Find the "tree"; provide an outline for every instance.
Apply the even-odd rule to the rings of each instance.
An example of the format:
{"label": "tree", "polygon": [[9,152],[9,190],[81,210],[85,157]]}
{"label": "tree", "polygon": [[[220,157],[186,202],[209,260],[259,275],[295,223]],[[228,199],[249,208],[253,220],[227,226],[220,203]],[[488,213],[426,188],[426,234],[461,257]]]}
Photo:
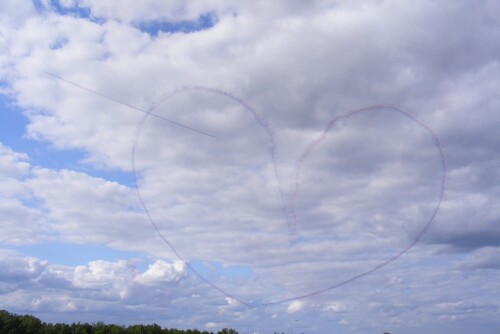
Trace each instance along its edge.
{"label": "tree", "polygon": [[232,329],[225,328],[220,331],[216,333],[218,334],[239,334],[236,330]]}
{"label": "tree", "polygon": [[[143,325],[132,325],[127,327],[116,325],[107,325],[101,321],[93,324],[77,322],[70,325],[63,323],[58,323],[52,324],[43,322],[39,319],[30,315],[19,315],[10,313],[4,310],[0,310],[0,334],[214,334],[213,332],[203,331],[196,329],[179,330],[174,328],[171,329],[163,328],[157,324]],[[225,328],[215,334],[239,334],[236,330]]]}
{"label": "tree", "polygon": [[29,315],[24,315],[19,317],[21,323],[20,324],[20,329],[23,333],[28,334],[38,334],[42,332],[42,322],[37,318],[33,316]]}

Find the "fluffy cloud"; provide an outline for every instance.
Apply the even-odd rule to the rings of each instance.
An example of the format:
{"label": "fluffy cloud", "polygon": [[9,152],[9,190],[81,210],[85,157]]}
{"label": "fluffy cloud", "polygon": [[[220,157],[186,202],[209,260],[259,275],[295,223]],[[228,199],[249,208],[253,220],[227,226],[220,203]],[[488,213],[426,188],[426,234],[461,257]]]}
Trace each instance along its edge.
{"label": "fluffy cloud", "polygon": [[496,247],[485,247],[475,251],[469,255],[460,264],[461,267],[468,269],[500,269],[500,258],[499,254],[500,252],[500,248]]}
{"label": "fluffy cloud", "polygon": [[186,267],[183,261],[177,261],[172,264],[169,264],[161,260],[156,261],[156,262],[149,266],[148,270],[146,271],[138,277],[138,282],[145,284],[154,284],[163,283],[174,282],[178,281],[186,275]]}
{"label": "fluffy cloud", "polygon": [[301,310],[304,306],[305,305],[304,302],[300,301],[294,301],[290,303],[287,309],[287,312],[290,313],[295,313]]}
{"label": "fluffy cloud", "polygon": [[141,224],[144,220],[134,207],[138,205],[132,190],[115,182],[109,182],[99,178],[91,177],[85,174],[67,170],[55,171],[44,169],[35,169],[33,173],[34,177],[27,181],[35,196],[43,205],[54,224],[53,228],[68,242],[84,243],[113,244],[119,245],[124,241],[120,235],[133,233],[135,237],[141,237],[141,233],[130,231],[131,225],[137,225],[139,232]]}
{"label": "fluffy cloud", "polygon": [[19,282],[26,281],[39,277],[41,273],[48,264],[35,258],[29,257],[21,258],[17,257],[15,253],[11,251],[2,251],[1,255],[1,265],[3,269],[0,278],[4,282],[11,282],[15,283]]}
{"label": "fluffy cloud", "polygon": [[16,308],[21,307],[12,298],[16,296],[20,297],[25,307],[43,312],[56,311],[54,312],[83,311],[91,312],[101,309],[102,305],[97,304],[91,307],[89,303],[96,298],[111,304],[116,308],[121,308],[127,305],[143,305],[158,297],[157,292],[154,287],[161,287],[164,291],[169,290],[169,294],[161,293],[166,299],[161,303],[165,306],[169,305],[176,297],[174,291],[167,287],[177,283],[186,278],[185,267],[179,263],[169,263],[159,260],[150,265],[148,270],[141,272],[134,261],[121,260],[113,262],[99,260],[90,262],[88,264],[71,267],[52,264],[11,251],[1,251],[0,256],[0,261],[4,269],[0,277],[0,284],[5,295],[1,296],[3,306]]}
{"label": "fluffy cloud", "polygon": [[5,146],[0,143],[0,167],[2,178],[2,180],[10,178],[18,178],[23,175],[27,173],[29,169],[29,163],[25,161],[28,160],[28,156],[25,154],[18,153]]}
{"label": "fluffy cloud", "polygon": [[31,190],[26,184],[25,180],[31,174],[31,168],[27,155],[15,152],[9,148],[0,143],[0,214],[2,218],[2,233],[0,236],[0,242],[11,244],[25,244],[36,243],[47,239],[50,232],[46,219],[40,209],[35,205]]}
{"label": "fluffy cloud", "polygon": [[157,0],[149,0],[139,4],[133,1],[119,2],[121,1],[111,1],[104,3],[93,0],[79,0],[78,5],[89,8],[93,16],[121,20],[128,22],[137,22],[153,20],[179,21],[186,20],[195,20],[201,15],[231,8],[229,4],[219,1],[204,4],[195,2],[178,1],[178,0],[166,2]]}

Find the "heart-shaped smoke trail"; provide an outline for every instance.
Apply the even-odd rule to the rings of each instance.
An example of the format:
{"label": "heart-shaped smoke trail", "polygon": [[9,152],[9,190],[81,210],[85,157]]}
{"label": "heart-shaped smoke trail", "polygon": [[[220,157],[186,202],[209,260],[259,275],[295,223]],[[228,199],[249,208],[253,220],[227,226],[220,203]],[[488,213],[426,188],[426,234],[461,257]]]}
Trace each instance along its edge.
{"label": "heart-shaped smoke trail", "polygon": [[[275,175],[278,180],[279,193],[282,201],[282,208],[288,224],[289,232],[293,237],[296,229],[295,203],[300,183],[300,173],[304,162],[308,157],[326,137],[335,124],[342,120],[346,120],[356,115],[382,109],[395,112],[407,118],[426,131],[431,138],[439,154],[442,170],[442,174],[438,201],[429,219],[411,243],[398,253],[379,264],[357,275],[328,287],[290,298],[263,303],[262,306],[281,303],[309,297],[340,287],[370,274],[395,261],[411,249],[421,238],[433,223],[442,203],[444,197],[446,174],[446,164],[443,151],[439,139],[431,129],[411,114],[399,107],[390,105],[376,105],[350,111],[331,120],[321,135],[310,143],[302,154],[297,159],[293,182],[292,194],[287,198],[282,186],[282,181],[277,162],[277,151],[273,132],[271,128],[248,103],[228,92],[214,88],[199,86],[190,86],[181,88],[167,95],[152,107],[139,123],[133,150],[133,159],[134,171],[136,171],[135,162],[135,152],[144,122],[153,112],[157,106],[171,98],[185,92],[192,91],[200,91],[226,97],[242,106],[246,111],[251,113],[256,121],[269,135],[271,154],[274,166]],[[152,217],[140,193],[140,189],[137,185],[137,191],[144,209],[147,213],[150,221],[158,234],[176,255],[180,259],[202,280],[215,289],[247,306],[252,306],[252,304],[245,302],[217,286],[199,273],[180,255],[172,244],[162,234]],[[136,172],[136,181],[138,176]]]}
{"label": "heart-shaped smoke trail", "polygon": [[208,137],[215,138],[215,136],[203,131],[155,114],[154,110],[162,103],[180,94],[190,91],[199,91],[223,96],[237,103],[246,111],[252,114],[255,120],[266,132],[269,137],[270,153],[274,168],[274,173],[277,180],[279,194],[282,204],[282,208],[288,227],[289,235],[294,236],[296,228],[295,204],[300,184],[300,175],[303,163],[326,137],[335,124],[342,120],[346,120],[356,115],[383,109],[395,112],[407,118],[426,131],[431,138],[439,154],[442,173],[437,203],[431,215],[423,227],[410,244],[393,256],[373,267],[358,274],[331,286],[293,297],[259,304],[263,306],[281,303],[309,297],[332,290],[366,276],[382,268],[398,259],[416,245],[433,223],[439,211],[444,198],[447,168],[442,146],[438,137],[431,128],[403,109],[392,105],[375,105],[350,111],[334,118],[329,122],[321,135],[316,139],[309,143],[304,151],[296,161],[291,193],[287,196],[282,186],[283,182],[277,162],[277,150],[273,131],[271,127],[249,104],[240,98],[228,92],[214,88],[201,86],[193,86],[183,87],[165,96],[147,110],[142,109],[117,99],[113,98],[46,71],[48,75],[93,94],[135,110],[145,114],[138,124],[132,151],[132,164],[137,194],[149,221],[158,235],[180,260],[199,278],[211,287],[224,295],[233,299],[249,307],[259,306],[240,299],[227,291],[221,288],[203,276],[178,252],[174,246],[161,232],[150,213],[141,193],[138,183],[139,176],[136,167],[136,151],[142,128],[149,117],[155,117],[186,129]]}

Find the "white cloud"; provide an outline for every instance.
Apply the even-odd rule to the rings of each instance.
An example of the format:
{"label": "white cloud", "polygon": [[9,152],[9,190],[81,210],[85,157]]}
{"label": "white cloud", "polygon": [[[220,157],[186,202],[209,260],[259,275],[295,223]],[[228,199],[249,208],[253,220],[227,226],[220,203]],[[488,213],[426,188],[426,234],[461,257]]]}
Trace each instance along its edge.
{"label": "white cloud", "polygon": [[131,265],[125,261],[121,261],[114,263],[100,260],[90,262],[88,265],[75,267],[73,282],[78,287],[82,287],[105,286],[114,284],[119,280],[135,274],[135,268],[131,267]]}
{"label": "white cloud", "polygon": [[233,298],[229,297],[226,297],[225,299],[228,305],[231,306],[238,306],[240,305],[238,301]]}
{"label": "white cloud", "polygon": [[15,152],[11,149],[0,143],[0,169],[2,180],[10,178],[19,178],[26,174],[29,170],[28,156],[25,154]]}
{"label": "white cloud", "polygon": [[341,313],[347,310],[347,308],[345,304],[341,302],[330,302],[325,308],[325,310],[330,312],[337,313]]}
{"label": "white cloud", "polygon": [[[84,173],[66,170],[54,171],[46,169],[34,169],[32,178],[27,181],[34,195],[42,204],[52,222],[52,230],[57,233],[60,240],[72,243],[79,243],[108,244],[118,248],[133,250],[144,246],[144,239],[152,236],[149,225],[144,225],[144,216],[137,211],[137,201],[133,190],[115,182],[111,182],[95,177],[91,177]],[[130,245],[128,240],[136,240]]]}
{"label": "white cloud", "polygon": [[30,187],[26,183],[26,179],[30,177],[31,173],[31,168],[28,156],[25,154],[15,152],[1,143],[0,144],[0,215],[2,218],[2,232],[0,235],[0,242],[7,244],[32,244],[49,239],[50,229],[42,212],[37,206],[32,195]]}
{"label": "white cloud", "polygon": [[40,276],[47,264],[47,262],[31,257],[23,257],[25,258],[18,257],[16,253],[11,251],[1,251],[0,256],[0,264],[3,269],[0,275],[1,282],[10,282],[15,283],[35,279]]}
{"label": "white cloud", "polygon": [[79,0],[80,5],[90,8],[93,16],[121,20],[129,22],[136,21],[164,20],[169,21],[196,20],[199,16],[210,12],[222,10],[231,6],[221,1],[213,1],[209,3],[201,3],[194,1],[184,1],[176,0],[167,2],[158,0],[151,0],[143,1],[140,5],[136,2],[128,0],[124,1],[109,1],[104,3],[100,1],[90,0]]}
{"label": "white cloud", "polygon": [[302,310],[305,305],[306,304],[302,301],[292,301],[289,305],[287,309],[287,312],[290,313],[295,313],[301,310]]}
{"label": "white cloud", "polygon": [[24,2],[20,3],[14,0],[5,0],[0,3],[0,16],[3,23],[1,27],[8,26],[13,26],[15,27],[22,24],[27,19],[35,14],[35,9],[32,2]]}
{"label": "white cloud", "polygon": [[[164,283],[174,282],[178,283],[187,276],[183,266],[178,263],[168,263],[159,260],[150,265],[148,270],[141,272],[133,260],[121,260],[114,262],[100,260],[92,261],[85,265],[73,266],[63,266],[42,261],[36,258],[25,256],[17,252],[2,250],[0,254],[0,263],[4,269],[0,275],[0,301],[3,307],[12,308],[22,308],[44,312],[96,312],[110,306],[115,309],[126,309],[128,305],[143,306],[160,302],[165,308],[177,298],[176,289],[168,289]],[[157,268],[164,269],[161,275],[151,278],[152,268]],[[161,287],[161,290],[151,290],[152,286]]]}
{"label": "white cloud", "polygon": [[467,269],[500,269],[500,247],[485,247],[477,250],[467,256],[459,265],[459,267]]}
{"label": "white cloud", "polygon": [[51,239],[50,235],[51,231],[46,219],[40,210],[24,205],[21,201],[7,198],[1,198],[0,207],[0,214],[2,218],[2,235],[0,236],[0,240],[2,243],[14,245],[23,245],[39,243],[40,242]]}
{"label": "white cloud", "polygon": [[214,322],[208,322],[205,324],[205,328],[210,329],[219,327],[218,326],[218,324]]}
{"label": "white cloud", "polygon": [[170,283],[177,282],[186,276],[186,268],[185,264],[181,261],[177,261],[171,264],[164,262],[166,261],[158,260],[151,265],[149,265],[148,270],[143,273],[137,277],[137,281],[143,284],[147,284]]}

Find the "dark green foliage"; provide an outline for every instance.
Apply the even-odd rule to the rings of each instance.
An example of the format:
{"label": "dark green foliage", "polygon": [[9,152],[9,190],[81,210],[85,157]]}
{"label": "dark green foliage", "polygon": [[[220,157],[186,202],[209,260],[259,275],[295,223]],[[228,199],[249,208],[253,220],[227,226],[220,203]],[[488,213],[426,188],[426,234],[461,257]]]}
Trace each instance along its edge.
{"label": "dark green foliage", "polygon": [[238,332],[232,329],[225,328],[220,331],[216,333],[218,334],[238,334]]}
{"label": "dark green foliage", "polygon": [[[38,318],[28,315],[18,315],[10,313],[4,310],[0,310],[0,334],[214,334],[213,332],[194,330],[189,329],[185,330],[161,328],[158,324],[146,325],[133,325],[128,327],[111,324],[106,324],[102,322],[98,322],[93,324],[85,323],[73,323],[70,325],[62,323],[51,324],[42,322]],[[238,334],[238,332],[232,329],[224,329],[216,334]]]}
{"label": "dark green foliage", "polygon": [[41,321],[37,318],[32,316],[26,315],[21,316],[15,315],[3,310],[0,310],[0,334],[32,334],[43,333],[43,325]]}

